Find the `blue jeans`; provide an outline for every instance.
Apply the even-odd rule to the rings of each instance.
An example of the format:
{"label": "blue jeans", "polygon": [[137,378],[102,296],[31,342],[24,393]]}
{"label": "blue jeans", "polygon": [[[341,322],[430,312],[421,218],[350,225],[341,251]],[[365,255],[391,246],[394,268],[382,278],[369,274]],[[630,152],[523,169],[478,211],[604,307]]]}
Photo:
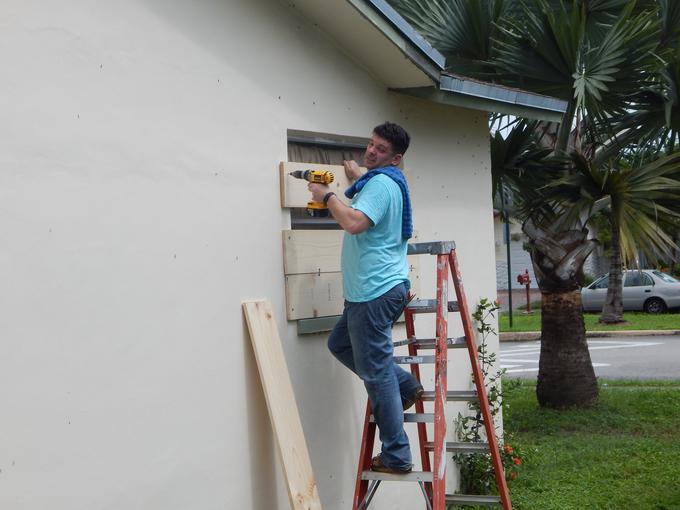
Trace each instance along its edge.
{"label": "blue jeans", "polygon": [[407,302],[408,283],[401,283],[376,299],[366,302],[350,302],[346,301],[342,317],[333,329],[328,341],[329,350],[337,359],[361,378],[364,383],[379,430],[382,444],[381,459],[386,466],[398,469],[411,467],[411,456],[409,442],[403,427],[403,411],[402,396],[407,399],[412,398],[420,386],[415,377],[394,362],[391,332],[392,327],[401,314]]}

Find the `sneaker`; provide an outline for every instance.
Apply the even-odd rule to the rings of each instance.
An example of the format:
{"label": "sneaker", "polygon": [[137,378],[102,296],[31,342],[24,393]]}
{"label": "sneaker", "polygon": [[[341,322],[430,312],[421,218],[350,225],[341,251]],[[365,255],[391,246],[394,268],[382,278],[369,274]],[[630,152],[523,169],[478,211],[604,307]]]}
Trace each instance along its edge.
{"label": "sneaker", "polygon": [[424,392],[422,385],[420,385],[411,399],[406,399],[402,398],[403,410],[406,410],[412,407],[415,403],[417,401],[421,399]]}
{"label": "sneaker", "polygon": [[372,459],[371,468],[372,471],[393,474],[406,474],[411,472],[412,467],[398,469],[389,467],[383,464],[380,454]]}

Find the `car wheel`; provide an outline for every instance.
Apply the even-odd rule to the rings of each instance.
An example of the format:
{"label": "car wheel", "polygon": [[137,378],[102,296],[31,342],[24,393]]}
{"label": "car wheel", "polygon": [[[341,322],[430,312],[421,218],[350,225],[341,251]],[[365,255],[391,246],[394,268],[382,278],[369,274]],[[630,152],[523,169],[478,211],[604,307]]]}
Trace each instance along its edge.
{"label": "car wheel", "polygon": [[654,297],[647,300],[644,304],[644,311],[648,313],[664,313],[667,308],[665,302],[659,298]]}

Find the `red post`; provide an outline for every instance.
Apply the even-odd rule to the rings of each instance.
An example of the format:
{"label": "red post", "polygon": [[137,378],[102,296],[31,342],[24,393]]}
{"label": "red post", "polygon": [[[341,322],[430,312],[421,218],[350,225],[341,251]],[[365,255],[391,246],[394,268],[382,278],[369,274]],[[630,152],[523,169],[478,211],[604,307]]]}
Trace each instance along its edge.
{"label": "red post", "polygon": [[527,313],[531,313],[531,309],[530,290],[530,285],[528,282],[526,285],[526,294],[527,306],[527,310],[526,308]]}
{"label": "red post", "polygon": [[526,268],[524,273],[517,276],[517,282],[521,284],[525,285],[526,293],[526,302],[527,300],[526,312],[527,314],[531,313],[530,289],[530,285],[531,281],[530,276]]}

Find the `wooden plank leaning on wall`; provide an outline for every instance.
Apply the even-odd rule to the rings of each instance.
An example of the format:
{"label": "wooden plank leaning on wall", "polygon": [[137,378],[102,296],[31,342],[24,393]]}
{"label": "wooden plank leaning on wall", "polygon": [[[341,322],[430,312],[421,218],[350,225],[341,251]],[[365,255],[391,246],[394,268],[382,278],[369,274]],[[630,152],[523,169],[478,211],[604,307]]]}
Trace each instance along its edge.
{"label": "wooden plank leaning on wall", "polygon": [[308,450],[281,342],[270,302],[266,300],[242,301],[242,306],[246,319],[265,396],[267,406],[282,462],[292,510],[321,510],[321,504]]}

